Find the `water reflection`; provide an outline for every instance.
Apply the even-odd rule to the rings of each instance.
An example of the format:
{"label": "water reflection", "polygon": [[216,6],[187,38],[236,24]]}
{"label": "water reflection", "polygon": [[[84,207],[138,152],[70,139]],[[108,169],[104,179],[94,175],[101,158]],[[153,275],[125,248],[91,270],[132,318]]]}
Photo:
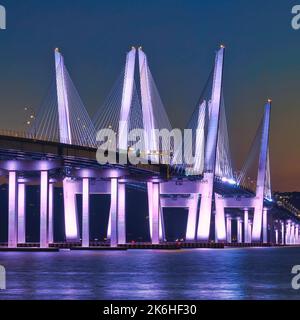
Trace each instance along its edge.
{"label": "water reflection", "polygon": [[0,253],[0,263],[6,267],[7,273],[7,291],[0,291],[0,299],[300,299],[300,292],[291,289],[291,269],[293,265],[300,264],[300,248],[264,248],[260,249],[191,250],[170,251],[134,250],[128,251],[86,252],[34,253]]}

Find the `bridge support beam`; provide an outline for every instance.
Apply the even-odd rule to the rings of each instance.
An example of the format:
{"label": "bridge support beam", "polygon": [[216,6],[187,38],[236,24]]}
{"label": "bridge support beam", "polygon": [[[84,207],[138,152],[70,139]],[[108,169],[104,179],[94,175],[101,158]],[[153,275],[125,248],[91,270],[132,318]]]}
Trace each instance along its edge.
{"label": "bridge support beam", "polygon": [[110,239],[111,247],[117,247],[118,245],[118,179],[116,178],[112,178],[111,181],[111,204],[110,211],[111,223],[110,221],[111,230]]}
{"label": "bridge support beam", "polygon": [[198,194],[194,194],[193,193],[192,198],[190,201],[190,205],[188,211],[187,229],[186,232],[186,240],[189,241],[195,241],[196,235],[197,214],[199,198],[199,196]]}
{"label": "bridge support beam", "polygon": [[[215,217],[215,240],[218,242],[224,242],[227,240],[226,233],[225,211],[224,204],[222,197],[219,194],[215,194],[215,206],[216,210]],[[202,197],[201,200],[202,202]]]}
{"label": "bridge support beam", "polygon": [[83,178],[82,181],[82,247],[88,248],[90,245],[90,216],[89,218],[90,212],[90,183],[89,178]]}
{"label": "bridge support beam", "polygon": [[252,223],[249,219],[248,224],[248,243],[252,243]]}
{"label": "bridge support beam", "polygon": [[292,221],[288,220],[286,225],[286,229],[285,240],[286,245],[290,245],[291,243],[290,244],[291,240],[290,242],[291,236],[291,222]]}
{"label": "bridge support beam", "polygon": [[22,244],[26,243],[26,187],[25,182],[21,181],[21,183],[19,180],[18,185],[18,244]]}
{"label": "bridge support beam", "polygon": [[17,246],[17,239],[18,233],[17,229],[18,219],[17,215],[18,213],[18,191],[17,176],[17,172],[15,171],[10,171],[9,174],[9,189],[8,218],[8,247],[11,248],[16,248]]}
{"label": "bridge support beam", "polygon": [[279,244],[279,234],[278,229],[275,229],[275,241],[276,245]]}
{"label": "bridge support beam", "polygon": [[55,243],[54,242],[54,184],[50,182],[49,185],[49,192],[48,215],[48,240],[49,244]]}
{"label": "bridge support beam", "polygon": [[293,222],[291,225],[291,237],[290,244],[293,245],[295,244],[295,225]]}
{"label": "bridge support beam", "polygon": [[265,207],[263,210],[263,243],[265,243],[265,245],[268,241],[268,219],[267,214],[268,216],[268,211]]}
{"label": "bridge support beam", "polygon": [[249,236],[249,230],[248,232],[249,224],[249,212],[247,208],[245,208],[244,211],[244,243],[249,243],[248,234]]}
{"label": "bridge support beam", "polygon": [[48,247],[49,244],[48,239],[48,186],[49,182],[48,171],[41,171],[40,192],[40,248],[44,248]]}
{"label": "bridge support beam", "polygon": [[118,244],[126,244],[126,186],[125,182],[119,181],[118,186]]}
{"label": "bridge support beam", "polygon": [[232,220],[230,216],[227,216],[226,219],[226,230],[227,234],[226,239],[227,237],[227,242],[230,243],[232,242],[232,231],[231,233],[232,227]]}
{"label": "bridge support beam", "polygon": [[281,221],[280,224],[281,222],[281,243],[283,246],[286,242],[285,235],[285,226],[284,222]]}
{"label": "bridge support beam", "polygon": [[295,234],[296,240],[295,238],[296,244],[299,244],[299,225],[297,224],[295,228]]}
{"label": "bridge support beam", "polygon": [[242,221],[239,217],[237,220],[237,239],[238,243],[242,243]]}
{"label": "bridge support beam", "polygon": [[160,215],[161,211],[160,200],[160,183],[158,182],[149,182],[148,185],[148,192],[149,218],[150,230],[151,240],[152,244],[159,244],[160,240],[160,236],[161,220]]}
{"label": "bridge support beam", "polygon": [[78,225],[77,207],[76,200],[76,182],[71,180],[70,178],[65,178],[63,181],[64,204],[65,229],[66,240],[69,242],[75,242],[79,240]]}

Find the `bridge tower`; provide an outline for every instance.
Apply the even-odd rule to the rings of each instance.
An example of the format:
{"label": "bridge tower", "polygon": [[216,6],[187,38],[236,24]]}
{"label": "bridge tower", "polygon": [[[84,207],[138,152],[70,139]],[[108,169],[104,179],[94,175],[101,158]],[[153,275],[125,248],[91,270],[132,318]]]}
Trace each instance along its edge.
{"label": "bridge tower", "polygon": [[128,125],[130,110],[132,104],[133,90],[134,82],[136,50],[133,46],[131,51],[127,53],[125,70],[124,77],[122,97],[119,124],[119,135],[118,137],[119,153],[124,153],[127,160],[128,140]]}
{"label": "bridge tower", "polygon": [[221,46],[216,55],[214,74],[210,108],[210,114],[208,126],[208,134],[206,144],[205,154],[204,173],[201,197],[200,211],[198,224],[197,239],[203,241],[209,241],[211,214],[212,207],[213,189],[216,161],[217,145],[220,114],[221,97],[223,77],[224,54],[225,48]]}
{"label": "bridge tower", "polygon": [[56,78],[56,85],[57,91],[58,107],[59,129],[59,134],[60,142],[67,144],[72,144],[72,140],[70,120],[69,107],[69,101],[67,88],[66,84],[65,71],[64,59],[62,55],[56,47],[55,52],[55,56]]}
{"label": "bridge tower", "polygon": [[[159,163],[159,144],[156,136],[154,132],[155,126],[154,111],[153,107],[152,93],[150,81],[150,73],[146,54],[143,51],[141,47],[138,49],[139,61],[140,83],[142,107],[143,123],[144,129],[147,135],[144,137],[145,143],[145,153],[148,154],[148,159],[153,163]],[[149,215],[150,231],[151,239],[153,244],[158,244],[160,240],[164,239],[164,234],[162,210],[160,202],[160,183],[157,181],[151,181],[147,183]]]}
{"label": "bridge tower", "polygon": [[[121,163],[127,163],[128,138],[129,118],[133,95],[135,69],[136,53],[136,49],[132,47],[131,51],[127,53],[125,70],[124,75],[123,87],[121,105],[119,123],[118,141],[119,161]],[[107,234],[107,238],[110,239],[112,244],[126,244],[126,215],[125,208],[126,210],[125,199],[126,185],[116,180],[112,181],[111,196],[111,204]],[[118,197],[118,205],[115,204]]]}
{"label": "bridge tower", "polygon": [[[57,99],[59,127],[59,138],[61,143],[68,144],[72,144],[72,137],[70,119],[70,110],[68,90],[66,83],[64,58],[57,47],[55,50],[55,59],[56,81]],[[65,210],[64,208],[65,222],[65,229],[66,237],[67,241],[75,241],[79,240],[79,233],[76,202],[74,196],[74,182],[66,177],[63,181],[64,202]]]}
{"label": "bridge tower", "polygon": [[267,217],[263,218],[263,211],[265,211],[263,206],[264,202],[265,186],[267,169],[268,165],[269,135],[270,126],[271,104],[271,100],[269,100],[265,106],[265,110],[262,131],[260,152],[258,168],[257,182],[256,189],[256,196],[254,200],[254,214],[253,225],[252,238],[253,242],[261,242],[262,223],[264,219],[264,233],[266,236],[266,221]]}

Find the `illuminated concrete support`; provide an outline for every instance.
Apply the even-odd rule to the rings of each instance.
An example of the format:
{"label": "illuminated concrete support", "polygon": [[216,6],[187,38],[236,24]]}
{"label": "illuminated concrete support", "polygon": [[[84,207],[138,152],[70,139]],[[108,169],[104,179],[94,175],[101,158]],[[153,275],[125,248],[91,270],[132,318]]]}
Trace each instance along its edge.
{"label": "illuminated concrete support", "polygon": [[[153,229],[153,182],[147,182],[147,188],[148,200],[148,204],[149,222],[150,234],[151,240],[153,237],[152,231]],[[160,200],[159,202],[159,239],[163,241],[165,238],[163,223],[163,209],[160,204]]]}
{"label": "illuminated concrete support", "polygon": [[118,179],[116,178],[112,178],[111,181],[111,204],[110,211],[111,223],[111,232],[110,239],[111,247],[117,247],[118,243]]}
{"label": "illuminated concrete support", "polygon": [[151,238],[152,244],[159,244],[160,240],[159,232],[160,218],[160,186],[159,182],[152,182],[150,187],[148,190],[149,194],[150,193],[149,197],[152,201],[150,203],[152,214],[152,218],[150,222],[152,232],[151,234]]}
{"label": "illuminated concrete support", "polygon": [[200,106],[199,109],[198,122],[196,132],[196,137],[195,154],[194,159],[195,157],[195,161],[192,174],[194,175],[198,175],[203,173],[204,168],[204,164],[203,162],[204,158],[205,142],[205,129],[206,113],[207,105],[206,101],[203,101]]}
{"label": "illuminated concrete support", "polygon": [[237,239],[238,243],[242,243],[242,221],[239,217],[237,220]]}
{"label": "illuminated concrete support", "polygon": [[186,240],[189,241],[194,241],[196,236],[196,230],[197,214],[199,198],[199,195],[197,194],[193,194],[190,203],[188,214],[187,226],[186,235]]}
{"label": "illuminated concrete support", "polygon": [[141,98],[142,105],[143,123],[144,129],[147,135],[145,138],[145,148],[144,152],[149,153],[149,158],[152,163],[158,163],[159,159],[159,155],[154,152],[159,151],[159,147],[158,143],[157,138],[153,130],[156,129],[154,113],[153,105],[152,100],[152,95],[150,73],[148,65],[147,57],[140,47],[138,51],[139,59],[140,82]]}
{"label": "illuminated concrete support", "polygon": [[266,208],[264,208],[263,211],[263,243],[267,243],[268,241],[268,224],[267,226],[268,222],[267,217],[268,212]]}
{"label": "illuminated concrete support", "polygon": [[270,118],[271,110],[271,101],[269,100],[265,107],[265,111],[262,130],[262,135],[260,153],[259,160],[257,181],[256,190],[256,196],[254,202],[254,214],[253,225],[252,240],[255,242],[260,242],[261,238],[263,207],[264,196],[267,166],[269,139]]}
{"label": "illuminated concrete support", "polygon": [[60,142],[67,144],[72,144],[72,139],[70,122],[69,105],[69,101],[68,90],[66,82],[65,71],[64,59],[58,49],[56,49],[55,52],[56,79],[57,98],[58,104],[59,131]]}
{"label": "illuminated concrete support", "polygon": [[249,236],[248,226],[249,228],[249,212],[247,208],[245,208],[244,211],[244,243],[249,243],[248,234]]}
{"label": "illuminated concrete support", "polygon": [[69,178],[65,178],[63,181],[64,204],[65,229],[66,240],[69,242],[74,242],[79,241],[79,234],[77,209],[76,198],[76,182]]}
{"label": "illuminated concrete support", "polygon": [[49,246],[48,237],[48,186],[49,180],[48,175],[48,171],[41,171],[40,192],[40,246],[41,248],[45,248]]}
{"label": "illuminated concrete support", "polygon": [[290,240],[290,244],[293,245],[295,244],[295,225],[293,222],[291,225]]}
{"label": "illuminated concrete support", "polygon": [[[118,182],[118,200],[117,198],[118,213],[117,224],[118,244],[125,244],[126,242],[126,186],[124,182]],[[107,234],[107,239],[111,239],[111,234],[112,208],[113,202],[111,202],[108,225]]]}
{"label": "illuminated concrete support", "polygon": [[22,244],[26,243],[26,187],[25,183],[21,181],[21,183],[19,180],[18,185],[18,244]]}
{"label": "illuminated concrete support", "polygon": [[224,242],[227,240],[226,233],[225,213],[224,204],[222,197],[219,194],[215,194],[215,205],[216,209],[215,220],[215,240],[218,242]]}
{"label": "illuminated concrete support", "polygon": [[252,243],[252,223],[250,220],[248,223],[248,243]]}
{"label": "illuminated concrete support", "polygon": [[279,233],[277,228],[275,231],[275,243],[278,244],[279,244]]}
{"label": "illuminated concrete support", "polygon": [[286,242],[285,235],[285,226],[284,222],[281,222],[281,243],[283,246]]}
{"label": "illuminated concrete support", "polygon": [[132,50],[127,54],[125,71],[124,78],[121,106],[119,124],[119,133],[118,137],[119,141],[119,152],[124,154],[125,158],[124,157],[125,164],[127,160],[128,138],[128,119],[132,102],[133,91],[134,79],[135,63],[136,49],[132,47]]}
{"label": "illuminated concrete support", "polygon": [[227,236],[226,236],[228,244],[229,243],[233,242],[232,241],[232,233],[231,231],[232,227],[231,229],[232,225],[232,220],[230,216],[227,216],[226,219],[226,232]]}
{"label": "illuminated concrete support", "polygon": [[288,245],[292,244],[291,243],[291,222],[292,221],[288,220],[286,226],[285,242]]}
{"label": "illuminated concrete support", "polygon": [[201,196],[200,211],[198,224],[197,239],[201,241],[208,241],[209,239],[211,217],[212,205],[213,190],[214,176],[216,163],[217,141],[219,124],[221,99],[223,73],[224,51],[224,47],[222,46],[216,55],[211,101],[211,108],[208,129],[208,134],[206,144],[204,170],[205,168],[203,179],[203,186]]}
{"label": "illuminated concrete support", "polygon": [[49,244],[55,243],[54,242],[54,184],[50,182],[49,183],[49,194],[48,213],[48,240]]}
{"label": "illuminated concrete support", "polygon": [[120,182],[119,180],[118,187],[118,244],[126,244],[126,211],[125,213],[126,207],[126,195],[125,190],[126,192],[126,187],[125,182]]}
{"label": "illuminated concrete support", "polygon": [[295,243],[298,244],[299,244],[299,227],[298,223],[295,227]]}
{"label": "illuminated concrete support", "polygon": [[17,246],[17,240],[18,232],[17,228],[18,214],[18,194],[17,173],[14,171],[10,171],[9,174],[9,190],[8,211],[8,247],[11,248],[16,248]]}
{"label": "illuminated concrete support", "polygon": [[82,181],[82,247],[86,248],[90,246],[90,216],[89,218],[90,212],[90,183],[89,178],[83,178]]}

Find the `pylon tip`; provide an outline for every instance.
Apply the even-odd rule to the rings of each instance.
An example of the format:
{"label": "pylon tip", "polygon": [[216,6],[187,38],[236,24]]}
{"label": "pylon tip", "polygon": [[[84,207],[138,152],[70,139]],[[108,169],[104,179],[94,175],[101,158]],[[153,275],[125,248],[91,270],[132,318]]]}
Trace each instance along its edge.
{"label": "pylon tip", "polygon": [[59,47],[55,48],[55,52],[59,52],[59,48],[57,48]]}
{"label": "pylon tip", "polygon": [[269,98],[267,101],[269,102],[267,103],[271,103],[272,101],[273,100]]}
{"label": "pylon tip", "polygon": [[221,44],[220,47],[221,49],[225,49],[225,45]]}

